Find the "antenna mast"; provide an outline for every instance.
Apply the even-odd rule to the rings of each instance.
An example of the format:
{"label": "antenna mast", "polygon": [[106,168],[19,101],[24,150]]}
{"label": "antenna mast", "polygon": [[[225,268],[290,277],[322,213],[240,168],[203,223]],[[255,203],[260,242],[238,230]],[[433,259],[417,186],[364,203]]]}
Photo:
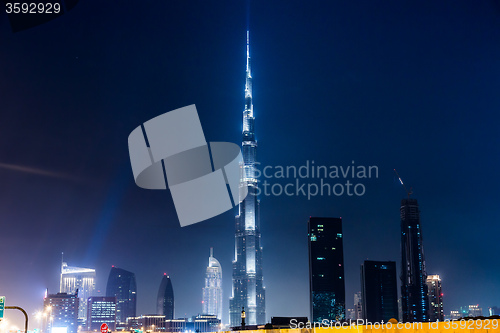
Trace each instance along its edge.
{"label": "antenna mast", "polygon": [[401,178],[397,172],[395,168],[394,171],[399,180],[405,191],[408,197],[409,200],[411,194],[413,194],[411,186],[409,190],[407,188],[403,182]]}

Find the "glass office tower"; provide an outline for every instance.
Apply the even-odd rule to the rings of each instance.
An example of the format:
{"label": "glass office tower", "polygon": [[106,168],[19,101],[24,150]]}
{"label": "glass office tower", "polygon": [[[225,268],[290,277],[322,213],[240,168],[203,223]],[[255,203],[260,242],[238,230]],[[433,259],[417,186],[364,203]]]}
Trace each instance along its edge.
{"label": "glass office tower", "polygon": [[310,313],[312,322],[320,322],[325,319],[329,321],[340,321],[345,319],[345,289],[344,274],[342,222],[341,218],[326,218],[310,217],[308,224],[309,270],[310,286]]}

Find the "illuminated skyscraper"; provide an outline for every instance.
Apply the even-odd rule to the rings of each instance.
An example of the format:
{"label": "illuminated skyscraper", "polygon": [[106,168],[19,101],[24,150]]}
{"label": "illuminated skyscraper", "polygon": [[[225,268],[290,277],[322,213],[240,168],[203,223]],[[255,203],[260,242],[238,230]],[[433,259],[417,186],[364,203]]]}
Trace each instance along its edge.
{"label": "illuminated skyscraper", "polygon": [[404,322],[424,322],[429,321],[428,311],[429,307],[428,302],[428,291],[426,282],[427,278],[422,237],[419,206],[416,199],[412,199],[408,198],[401,201],[400,213],[401,223],[401,246],[402,256],[401,289],[402,311],[402,318]]}
{"label": "illuminated skyscraper", "polygon": [[343,245],[342,222],[341,218],[324,218],[310,217],[308,224],[309,272],[310,288],[310,322],[320,322],[324,320],[332,321],[341,321],[345,319],[345,289],[343,255]]}
{"label": "illuminated skyscraper", "polygon": [[203,299],[202,308],[203,314],[210,315],[215,315],[218,319],[222,319],[222,273],[221,266],[218,260],[213,257],[213,247],[210,250],[209,264],[206,270],[205,286],[203,289]]}
{"label": "illuminated skyscraper", "polygon": [[47,325],[45,329],[46,332],[55,332],[55,331],[63,333],[77,333],[78,327],[78,319],[79,299],[76,293],[71,294],[65,293],[59,293],[55,294],[48,294],[44,299],[44,309],[48,312],[49,318],[47,321]]}
{"label": "illuminated skyscraper", "polygon": [[106,293],[106,297],[116,297],[116,323],[118,327],[122,327],[126,326],[126,319],[129,317],[136,317],[136,304],[137,292],[135,274],[131,272],[112,266],[107,282]]}
{"label": "illuminated skyscraper", "polygon": [[427,275],[427,281],[429,305],[429,320],[434,322],[438,320],[440,321],[444,321],[443,300],[443,296],[441,284],[441,280],[439,275]]}
{"label": "illuminated skyscraper", "polygon": [[157,315],[164,315],[166,319],[174,319],[174,296],[172,284],[171,280],[168,275],[164,273],[163,279],[162,279],[158,293],[157,298]]}
{"label": "illuminated skyscraper", "polygon": [[73,294],[78,292],[79,301],[78,320],[80,325],[86,325],[87,313],[87,299],[92,296],[94,296],[95,286],[95,280],[96,274],[95,269],[84,268],[68,266],[66,262],[62,262],[60,284],[60,293],[64,293]]}
{"label": "illuminated skyscraper", "polygon": [[[238,207],[239,211],[235,222],[235,255],[233,263],[232,290],[232,295],[230,299],[230,325],[234,327],[240,325],[241,319],[241,313],[243,306],[246,313],[246,325],[265,324],[265,289],[263,285],[262,256],[260,225],[258,191],[258,185],[255,170],[257,144],[254,131],[254,117],[252,99],[252,81],[249,45],[249,34],[247,30],[247,52],[245,98],[245,107],[243,113],[242,150],[243,160],[241,167],[241,175],[240,188],[248,188],[248,194]],[[240,197],[242,192],[240,189]]]}

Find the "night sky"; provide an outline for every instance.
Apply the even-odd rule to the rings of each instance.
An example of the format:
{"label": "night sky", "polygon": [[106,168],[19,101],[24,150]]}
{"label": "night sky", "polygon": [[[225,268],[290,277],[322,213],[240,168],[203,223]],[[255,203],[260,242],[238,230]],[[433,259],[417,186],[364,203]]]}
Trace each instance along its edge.
{"label": "night sky", "polygon": [[[445,313],[462,305],[479,304],[485,313],[489,306],[500,306],[499,209],[500,123],[500,5],[498,1],[441,0],[435,1],[358,0],[352,1],[252,1],[251,5],[235,0],[199,1],[81,1],[71,12],[40,26],[13,34],[4,13],[0,13],[0,295],[7,296],[7,305],[23,306],[32,314],[41,307],[45,287],[52,293],[58,292],[61,252],[69,265],[97,268],[97,289],[104,293],[111,264],[135,272],[138,286],[138,314],[154,314],[156,294],[164,272],[170,275],[174,288],[176,318],[200,313],[205,270],[211,245],[223,268],[224,322],[228,321],[228,299],[231,293],[231,261],[234,255],[234,210],[181,229],[169,191],[143,190],[134,184],[126,141],[130,132],[143,122],[168,111],[195,103],[208,141],[240,142],[244,93],[246,28],[250,26],[258,159],[263,165],[302,166],[308,159],[318,165],[377,165],[380,177],[362,181],[366,187],[365,196],[281,197],[261,196],[261,223],[268,320],[272,316],[309,316],[307,240],[308,216],[343,217],[347,308],[353,308],[353,294],[360,290],[359,273],[362,260],[395,260],[400,270],[400,200],[406,196],[393,171],[395,167],[420,203],[427,271],[442,276]],[[21,316],[7,311],[7,316],[20,322]]]}

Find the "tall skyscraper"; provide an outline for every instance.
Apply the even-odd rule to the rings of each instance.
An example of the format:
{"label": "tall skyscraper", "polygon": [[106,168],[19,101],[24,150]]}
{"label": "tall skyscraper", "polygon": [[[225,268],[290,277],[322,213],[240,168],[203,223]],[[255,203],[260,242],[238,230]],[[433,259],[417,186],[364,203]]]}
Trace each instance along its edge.
{"label": "tall skyscraper", "polygon": [[402,260],[401,285],[402,317],[404,322],[425,322],[429,320],[428,311],[428,293],[426,281],[427,279],[423,246],[419,207],[416,199],[412,199],[408,198],[401,201],[400,213],[401,221],[401,242]]}
{"label": "tall skyscraper", "polygon": [[329,321],[333,320],[338,321],[345,319],[345,289],[344,274],[342,222],[341,218],[326,218],[310,217],[308,224],[309,269],[310,289],[310,310],[312,322],[320,322],[325,319]]}
{"label": "tall skyscraper", "polygon": [[85,327],[87,318],[87,299],[95,294],[95,281],[96,273],[95,269],[84,268],[68,266],[66,262],[62,262],[60,284],[60,292],[63,293],[73,294],[78,292],[79,302],[78,318],[79,324]]}
{"label": "tall skyscraper", "polygon": [[429,305],[429,320],[434,322],[438,320],[440,321],[444,321],[443,296],[441,284],[441,280],[439,275],[429,275],[428,274],[426,284],[427,282]]}
{"label": "tall skyscraper", "polygon": [[218,319],[222,319],[222,272],[220,263],[217,259],[213,257],[213,248],[210,248],[209,264],[206,270],[205,285],[203,289],[203,295],[202,308],[203,314],[210,315],[215,315]]}
{"label": "tall skyscraper", "polygon": [[93,297],[89,297],[87,303],[87,312],[88,310],[87,319],[87,330],[90,331],[100,330],[101,324],[106,323],[111,331],[115,331],[116,327],[116,297],[109,297],[95,296]]}
{"label": "tall skyscraper", "polygon": [[135,274],[126,270],[112,266],[107,282],[106,293],[106,297],[116,297],[116,321],[117,327],[126,327],[126,319],[129,317],[136,317],[136,307],[137,291]]}
{"label": "tall skyscraper", "polygon": [[[46,332],[75,333],[77,333],[78,327],[78,319],[79,299],[77,294],[59,293],[55,294],[48,294],[44,299],[44,309],[48,311],[49,317],[47,324]],[[55,330],[54,328],[59,328]]]}
{"label": "tall skyscraper", "polygon": [[172,284],[171,280],[165,272],[160,285],[157,297],[157,315],[164,315],[166,319],[174,319],[174,296]]}
{"label": "tall skyscraper", "polygon": [[396,263],[393,261],[365,261],[361,268],[361,281],[362,295],[363,319],[372,322],[388,322],[391,318],[398,319],[398,307],[397,280]]}
{"label": "tall skyscraper", "polygon": [[245,105],[243,113],[242,149],[243,161],[241,166],[240,197],[243,189],[248,188],[248,196],[238,205],[239,210],[235,220],[235,257],[233,263],[232,288],[232,295],[230,299],[230,326],[240,326],[241,318],[241,313],[243,306],[246,313],[246,325],[264,324],[266,319],[265,312],[265,289],[263,285],[262,254],[260,227],[259,202],[257,195],[258,187],[255,168],[257,147],[254,130],[254,118],[252,98],[252,81],[249,42],[249,33],[247,30],[247,52],[245,98]]}

